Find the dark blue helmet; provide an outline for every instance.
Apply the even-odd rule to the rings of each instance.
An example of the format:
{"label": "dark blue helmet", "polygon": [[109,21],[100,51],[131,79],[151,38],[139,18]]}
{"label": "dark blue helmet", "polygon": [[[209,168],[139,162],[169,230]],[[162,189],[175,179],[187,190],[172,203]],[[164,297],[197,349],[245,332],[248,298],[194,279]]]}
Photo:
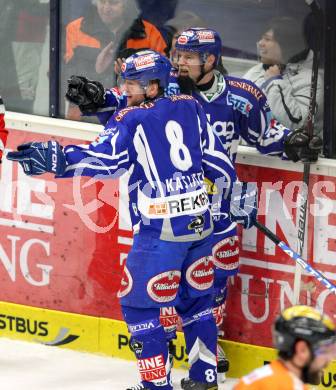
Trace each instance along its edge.
{"label": "dark blue helmet", "polygon": [[208,54],[212,54],[215,56],[216,60],[215,64],[218,65],[220,61],[222,48],[222,43],[219,34],[214,30],[206,28],[190,28],[190,29],[183,31],[179,36],[176,43],[176,48],[177,50],[194,52],[199,53],[204,63]]}
{"label": "dark blue helmet", "polygon": [[142,87],[146,87],[151,80],[159,80],[160,87],[165,88],[168,86],[171,67],[172,67],[170,61],[164,56],[157,52],[150,50],[144,50],[132,55],[126,59],[122,66],[121,75],[123,79],[138,80]]}

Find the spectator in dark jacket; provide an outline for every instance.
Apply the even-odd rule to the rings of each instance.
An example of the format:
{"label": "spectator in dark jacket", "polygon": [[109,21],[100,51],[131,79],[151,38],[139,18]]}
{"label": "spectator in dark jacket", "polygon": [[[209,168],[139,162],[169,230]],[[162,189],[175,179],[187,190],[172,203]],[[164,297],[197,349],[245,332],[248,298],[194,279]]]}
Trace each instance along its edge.
{"label": "spectator in dark jacket", "polygon": [[[66,26],[65,49],[65,67],[62,75],[64,81],[72,75],[82,75],[88,78],[102,82],[104,86],[113,87],[116,83],[116,77],[113,81],[115,59],[124,57],[126,52],[130,49],[152,49],[164,54],[166,47],[166,43],[158,29],[151,23],[139,17],[139,13],[134,0],[93,0],[86,15],[76,19]],[[66,110],[65,118],[80,120],[80,113],[77,107],[71,105]]]}
{"label": "spectator in dark jacket", "polygon": [[120,57],[122,51],[127,48],[137,49],[144,48],[149,48],[157,51],[163,54],[166,47],[164,39],[156,27],[152,24],[138,17],[138,12],[133,0],[93,0],[92,5],[85,16],[79,18],[69,23],[66,27],[65,58],[65,62],[67,65],[67,74],[77,74],[81,73],[87,77],[103,82],[106,86],[111,84],[111,75],[114,69],[114,60]]}

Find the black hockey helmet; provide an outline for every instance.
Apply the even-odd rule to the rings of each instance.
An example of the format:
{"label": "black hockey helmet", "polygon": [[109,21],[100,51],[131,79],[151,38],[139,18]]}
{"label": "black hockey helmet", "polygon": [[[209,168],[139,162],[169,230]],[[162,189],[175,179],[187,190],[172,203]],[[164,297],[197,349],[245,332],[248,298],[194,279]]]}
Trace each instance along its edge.
{"label": "black hockey helmet", "polygon": [[318,349],[324,345],[336,343],[336,335],[335,326],[330,317],[309,306],[301,305],[297,305],[284,310],[276,320],[273,328],[275,346],[281,354],[290,357],[293,355],[296,341],[301,340],[305,340],[309,345],[313,353]]}

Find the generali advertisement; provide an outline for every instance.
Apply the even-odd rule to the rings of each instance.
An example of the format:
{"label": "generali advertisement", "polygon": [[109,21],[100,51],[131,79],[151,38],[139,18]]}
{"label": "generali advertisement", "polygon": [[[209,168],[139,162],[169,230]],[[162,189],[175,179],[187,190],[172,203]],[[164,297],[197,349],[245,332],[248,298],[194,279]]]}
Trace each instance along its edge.
{"label": "generali advertisement", "polygon": [[[132,236],[127,207],[128,195],[126,181],[111,180],[101,181],[89,178],[55,179],[50,175],[26,177],[18,164],[5,160],[0,166],[0,276],[1,285],[0,301],[106,318],[122,319],[117,294],[121,281],[123,265],[132,244]],[[272,346],[270,329],[275,317],[281,310],[294,302],[294,284],[295,262],[255,228],[241,232],[240,273],[230,280],[229,296],[225,310],[224,330],[226,339],[263,346]],[[238,167],[240,180],[257,182],[259,189],[259,220],[296,251],[297,243],[298,196],[302,191],[302,173],[281,169],[267,168],[267,163],[263,167],[242,164]],[[336,279],[335,263],[336,259],[336,177],[311,174],[310,189],[305,247],[302,255],[311,266],[321,271],[333,283]],[[336,297],[313,277],[303,273],[302,278],[300,302],[318,307],[334,317]],[[19,144],[35,140],[45,141],[51,137],[12,129],[7,147],[12,151]],[[55,137],[62,144],[79,144],[77,139]]]}

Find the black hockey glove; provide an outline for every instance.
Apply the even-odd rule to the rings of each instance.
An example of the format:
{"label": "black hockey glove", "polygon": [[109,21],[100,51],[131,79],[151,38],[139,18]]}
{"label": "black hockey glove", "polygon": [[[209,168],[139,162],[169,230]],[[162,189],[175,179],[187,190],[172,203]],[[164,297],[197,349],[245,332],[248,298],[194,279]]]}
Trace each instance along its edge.
{"label": "black hockey glove", "polygon": [[300,160],[303,162],[315,162],[318,160],[318,156],[322,149],[323,144],[322,139],[318,136],[314,136],[310,139],[307,133],[304,129],[299,129],[290,133],[287,137],[284,142],[284,150],[288,158],[293,161],[296,162]]}
{"label": "black hockey glove", "polygon": [[105,91],[103,86],[100,82],[96,81],[92,81],[82,76],[76,76],[72,75],[68,81],[68,87],[65,97],[72,103],[78,106],[82,112],[95,113],[98,109],[104,105],[105,101]]}

